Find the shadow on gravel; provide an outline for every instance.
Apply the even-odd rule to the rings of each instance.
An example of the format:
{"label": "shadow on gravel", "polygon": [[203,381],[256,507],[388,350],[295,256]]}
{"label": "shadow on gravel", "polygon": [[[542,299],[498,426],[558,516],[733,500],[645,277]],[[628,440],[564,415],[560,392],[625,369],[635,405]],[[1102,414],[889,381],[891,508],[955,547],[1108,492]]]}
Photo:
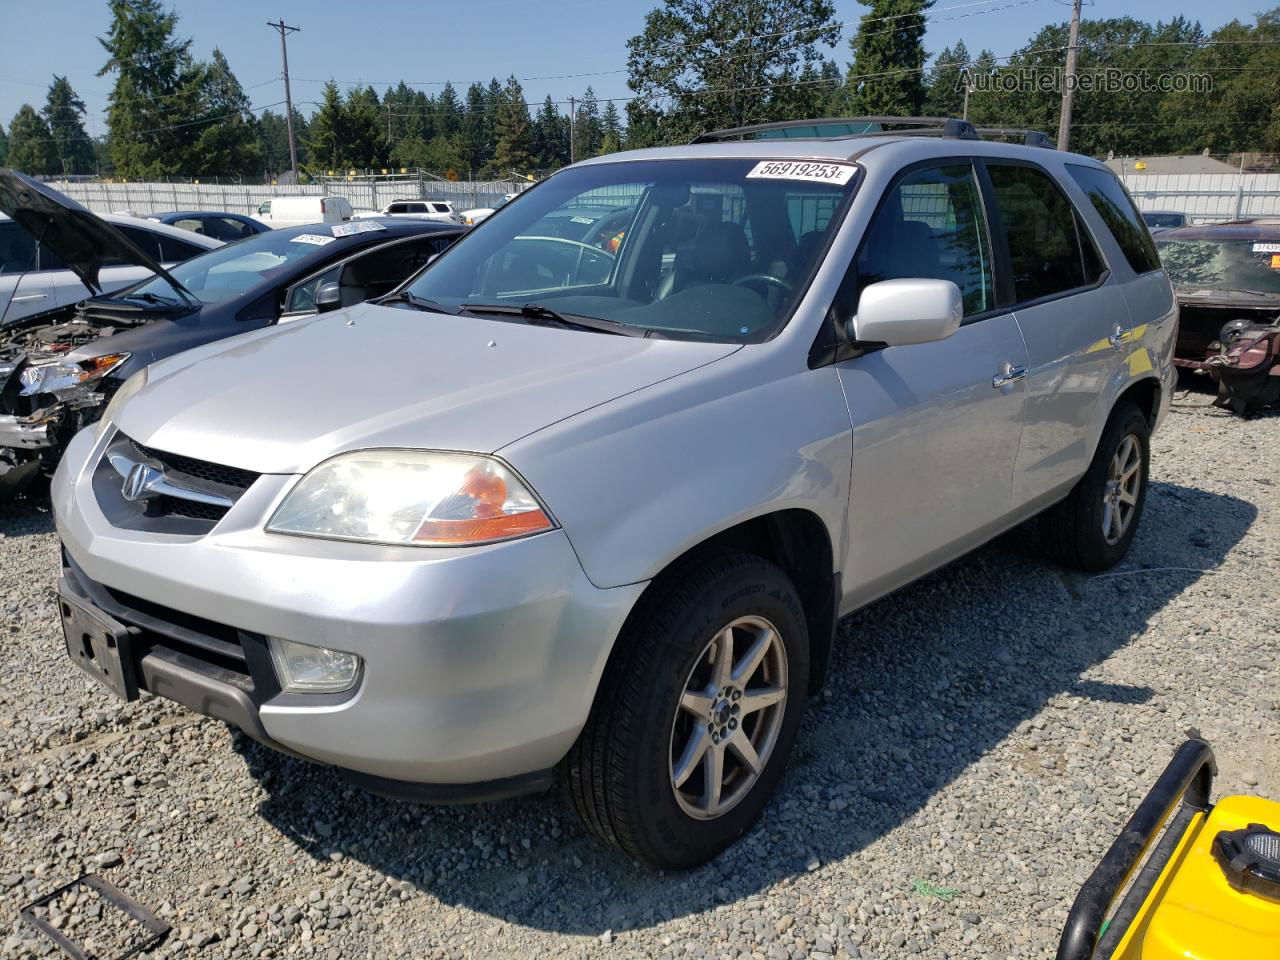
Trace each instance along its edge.
{"label": "shadow on gravel", "polygon": [[[1032,524],[843,620],[827,692],[812,703],[785,781],[757,827],[712,864],[678,876],[650,873],[587,837],[555,794],[469,808],[434,809],[404,806],[349,789],[330,771],[275,754],[238,737],[245,760],[269,792],[259,812],[308,854],[321,859],[338,852],[452,903],[543,930],[592,935],[653,924],[761,893],[818,862],[827,863],[851,855],[916,815],[929,798],[1061,694],[1131,705],[1149,700],[1152,690],[1080,679],[1083,672],[1128,643],[1163,606],[1221,561],[1248,529],[1258,511],[1244,500],[1162,482],[1152,486],[1143,525],[1131,556],[1119,570],[1098,579],[1064,572],[1039,558]],[[1047,784],[1065,775],[1048,750],[1030,756],[1022,773]],[[1052,710],[1035,721],[1056,723]],[[723,921],[708,912],[709,929]]]}
{"label": "shadow on gravel", "polygon": [[25,492],[15,497],[0,498],[0,535],[7,537],[15,537],[53,533],[54,525],[47,490]]}

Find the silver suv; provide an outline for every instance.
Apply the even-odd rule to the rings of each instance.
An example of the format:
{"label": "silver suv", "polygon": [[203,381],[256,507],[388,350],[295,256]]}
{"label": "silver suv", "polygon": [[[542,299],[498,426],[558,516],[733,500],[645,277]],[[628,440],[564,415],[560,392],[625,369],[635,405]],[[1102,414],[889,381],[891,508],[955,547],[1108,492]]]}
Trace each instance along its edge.
{"label": "silver suv", "polygon": [[[56,520],[67,558],[59,590],[70,658],[128,699],[146,690],[237,725],[262,743],[336,767],[355,784],[396,798],[437,802],[499,798],[560,784],[592,832],[651,866],[685,867],[711,858],[751,825],[781,777],[808,698],[822,687],[838,619],[1034,516],[1061,562],[1098,571],[1124,558],[1143,512],[1151,437],[1173,390],[1174,298],[1145,226],[1118,180],[1096,161],[1036,146],[984,141],[964,122],[930,128],[826,138],[788,138],[785,127],[726,131],[691,145],[599,157],[561,171],[506,205],[399,290],[380,301],[211,344],[156,364],[122,386],[99,424],[74,438],[53,485]],[[563,236],[561,211],[605,206],[626,214]]]}

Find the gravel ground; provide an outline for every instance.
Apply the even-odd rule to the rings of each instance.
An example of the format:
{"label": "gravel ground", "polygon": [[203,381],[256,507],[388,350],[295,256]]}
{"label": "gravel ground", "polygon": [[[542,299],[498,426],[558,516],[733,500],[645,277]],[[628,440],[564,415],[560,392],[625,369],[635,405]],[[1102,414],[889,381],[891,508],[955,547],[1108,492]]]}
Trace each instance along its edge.
{"label": "gravel ground", "polygon": [[[46,506],[35,500],[0,506],[0,824],[0,957],[53,954],[17,918],[19,906],[88,870],[96,870],[168,919],[175,929],[155,956],[488,957],[1049,957],[1075,892],[1182,738],[1197,730],[1217,746],[1220,793],[1253,792],[1280,798],[1280,600],[1275,588],[1280,572],[1280,416],[1243,422],[1185,396],[1154,444],[1154,483],[1134,552],[1117,572],[1090,580],[1043,563],[1026,528],[848,619],[828,688],[811,708],[787,777],[759,826],[715,863],[679,876],[652,874],[589,840],[554,794],[480,807],[418,809],[347,789],[329,770],[273,754],[223,726],[153,699],[123,707],[74,668],[64,654],[51,591],[58,550]],[[61,903],[61,921],[81,940],[101,931],[92,904]]]}

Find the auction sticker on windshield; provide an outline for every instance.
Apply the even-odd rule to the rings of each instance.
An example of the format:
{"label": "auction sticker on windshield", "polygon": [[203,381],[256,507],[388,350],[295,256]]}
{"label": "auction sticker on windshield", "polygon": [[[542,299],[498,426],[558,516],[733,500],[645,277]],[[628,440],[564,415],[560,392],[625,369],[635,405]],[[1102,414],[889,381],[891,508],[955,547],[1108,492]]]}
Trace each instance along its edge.
{"label": "auction sticker on windshield", "polygon": [[292,238],[291,242],[312,244],[321,246],[333,242],[334,237],[312,234],[302,234]]}
{"label": "auction sticker on windshield", "polygon": [[366,232],[382,231],[386,229],[384,225],[372,222],[349,222],[332,226],[332,232],[334,237],[344,237]]}
{"label": "auction sticker on windshield", "polygon": [[827,162],[803,161],[783,161],[771,160],[760,162],[747,174],[747,178],[797,180],[844,185],[853,177],[856,168],[850,164]]}

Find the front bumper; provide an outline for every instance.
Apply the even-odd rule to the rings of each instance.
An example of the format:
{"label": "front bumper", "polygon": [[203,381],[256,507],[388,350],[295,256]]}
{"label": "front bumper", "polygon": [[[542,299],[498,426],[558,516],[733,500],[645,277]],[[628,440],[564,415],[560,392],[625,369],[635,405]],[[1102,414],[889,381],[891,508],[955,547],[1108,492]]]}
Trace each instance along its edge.
{"label": "front bumper", "polygon": [[[98,506],[89,476],[113,430],[99,440],[87,429],[73,439],[55,476],[52,493],[57,527],[74,574],[101,588],[128,610],[152,614],[169,625],[212,624],[226,641],[244,640],[249,685],[216,674],[228,664],[187,645],[183,667],[204,676],[200,684],[217,694],[186,698],[141,668],[141,687],[237,724],[262,740],[292,753],[366,775],[367,785],[394,794],[411,784],[458,785],[537,777],[561,759],[584,724],[609,650],[644,584],[601,590],[589,582],[562,530],[493,546],[459,549],[387,547],[265,534],[263,524],[296,477],[263,474],[209,534],[201,536],[164,535],[112,527]],[[279,694],[249,653],[257,639],[273,635],[356,653],[364,659],[363,679],[353,692],[337,696]],[[236,703],[234,716],[214,704]]]}
{"label": "front bumper", "polygon": [[0,415],[0,446],[28,450],[38,450],[54,446],[55,441],[49,430],[49,424],[47,420],[35,421],[29,418],[12,415]]}

